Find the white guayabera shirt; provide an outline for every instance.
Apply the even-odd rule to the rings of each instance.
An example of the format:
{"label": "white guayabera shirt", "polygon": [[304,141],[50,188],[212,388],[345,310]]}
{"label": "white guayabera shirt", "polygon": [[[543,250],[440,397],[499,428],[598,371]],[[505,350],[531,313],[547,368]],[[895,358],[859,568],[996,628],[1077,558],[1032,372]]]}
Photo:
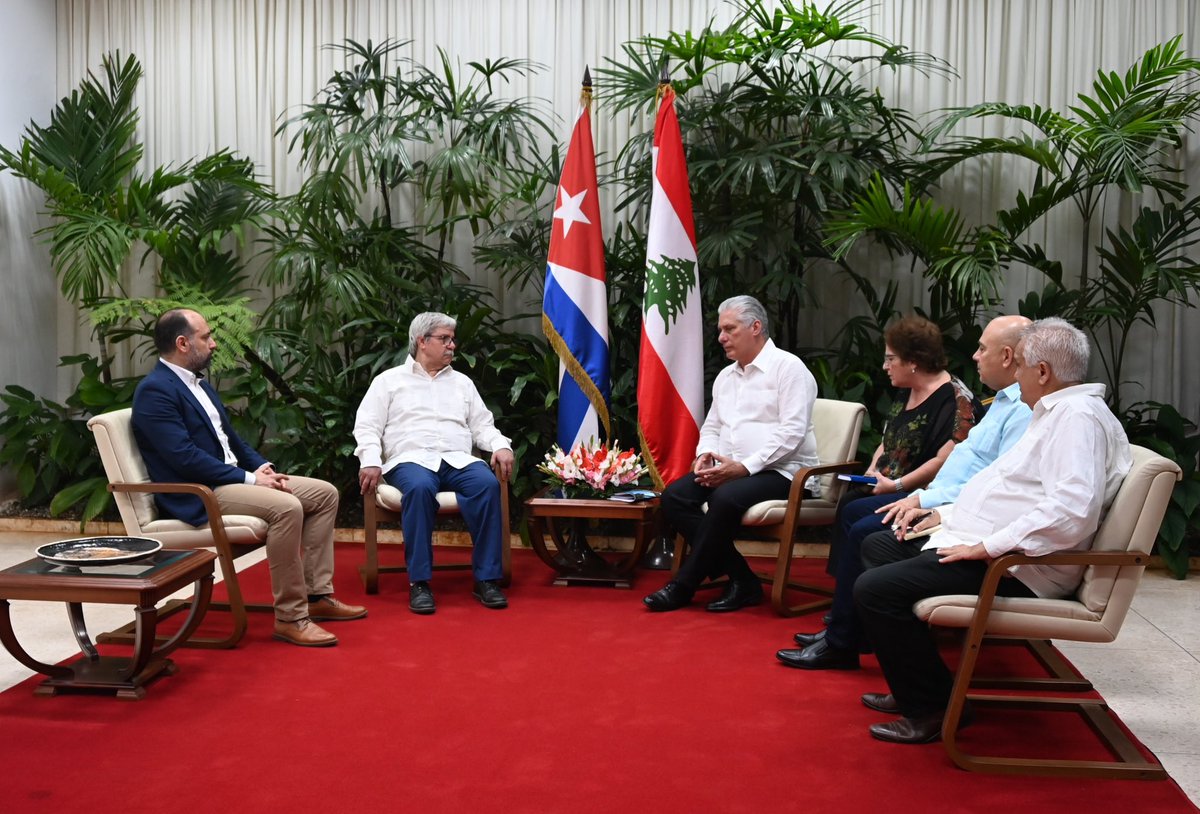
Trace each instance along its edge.
{"label": "white guayabera shirt", "polygon": [[443,461],[458,470],[478,459],[471,454],[473,446],[490,452],[511,448],[511,441],[496,429],[492,415],[469,378],[447,366],[432,376],[410,355],[403,364],[383,372],[373,380],[357,411],[354,433],[357,445],[355,453],[362,467],[380,466],[385,473],[401,463],[416,463],[436,473]]}
{"label": "white guayabera shirt", "polygon": [[[1098,383],[1069,386],[1041,398],[1035,405],[1029,427],[1018,442],[967,482],[955,503],[938,510],[943,522],[941,530],[933,534],[923,549],[982,543],[991,557],[1016,551],[1035,556],[1057,551],[1088,550],[1106,508],[1110,505],[1132,464],[1128,440],[1121,425],[1103,400],[1105,386]],[[1078,585],[1083,571],[1080,566],[1047,566],[1032,564],[1016,566],[1009,571],[1040,597],[1068,596]]]}
{"label": "white guayabera shirt", "polygon": [[751,475],[767,469],[778,471],[790,480],[800,468],[818,464],[816,441],[812,424],[812,411],[817,392],[816,379],[798,357],[777,347],[769,338],[754,360],[744,367],[734,363],[723,369],[714,381],[712,404],[702,427],[696,455],[713,452],[736,460],[744,465]]}

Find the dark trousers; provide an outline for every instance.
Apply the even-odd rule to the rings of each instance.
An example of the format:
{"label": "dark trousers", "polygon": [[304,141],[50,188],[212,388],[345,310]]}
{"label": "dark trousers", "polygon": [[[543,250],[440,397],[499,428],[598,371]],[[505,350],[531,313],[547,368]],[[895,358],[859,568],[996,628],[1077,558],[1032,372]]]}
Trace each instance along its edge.
{"label": "dark trousers", "polygon": [[402,492],[401,517],[406,562],[410,582],[428,581],[432,576],[432,536],[437,507],[436,493],[440,491],[454,491],[457,495],[459,510],[473,540],[472,569],[476,580],[494,580],[503,577],[502,552],[503,535],[509,531],[501,528],[500,485],[492,470],[483,461],[476,461],[458,470],[443,461],[437,473],[415,463],[401,463],[384,475],[384,480]]}
{"label": "dark trousers", "polygon": [[906,497],[909,492],[897,492],[880,495],[874,495],[864,491],[865,487],[857,487],[844,493],[837,506],[826,572],[832,576],[837,576],[843,557],[858,561],[857,553],[864,538],[876,532],[887,530],[891,527],[883,524],[883,515],[874,513],[877,509]]}
{"label": "dark trousers", "polygon": [[[929,550],[910,558],[866,570],[855,583],[854,598],[867,636],[901,712],[905,717],[914,718],[941,713],[947,707],[954,677],[941,657],[930,626],[914,614],[913,606],[918,600],[933,596],[978,593],[988,565],[987,561],[977,560],[940,563],[937,550]],[[1027,597],[1034,594],[1016,578],[1003,578],[998,587],[997,595]],[[866,557],[876,556],[867,545]]]}
{"label": "dark trousers", "polygon": [[[762,501],[787,499],[792,482],[777,471],[766,471],[728,482],[714,489],[697,484],[694,474],[690,473],[668,485],[661,498],[665,522],[684,537],[691,549],[674,580],[694,591],[704,580],[727,576],[734,581],[750,581],[758,579],[742,555],[735,549],[734,540],[744,514],[749,507]],[[706,502],[708,511],[701,510]]]}
{"label": "dark trousers", "polygon": [[867,569],[917,556],[926,539],[909,542],[898,541],[889,527],[864,536],[853,534],[844,541],[842,556],[837,565],[835,585],[826,633],[826,641],[832,648],[847,650],[865,650],[870,647],[854,602],[854,587],[860,575]]}

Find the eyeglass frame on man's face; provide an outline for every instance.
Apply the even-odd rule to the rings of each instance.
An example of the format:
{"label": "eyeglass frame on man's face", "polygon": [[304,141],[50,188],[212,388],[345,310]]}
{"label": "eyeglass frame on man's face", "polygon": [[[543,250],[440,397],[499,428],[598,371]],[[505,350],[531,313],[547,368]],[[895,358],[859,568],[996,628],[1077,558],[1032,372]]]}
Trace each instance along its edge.
{"label": "eyeglass frame on man's face", "polygon": [[447,334],[426,334],[425,339],[435,339],[445,346],[452,344],[457,345],[457,340],[455,336]]}

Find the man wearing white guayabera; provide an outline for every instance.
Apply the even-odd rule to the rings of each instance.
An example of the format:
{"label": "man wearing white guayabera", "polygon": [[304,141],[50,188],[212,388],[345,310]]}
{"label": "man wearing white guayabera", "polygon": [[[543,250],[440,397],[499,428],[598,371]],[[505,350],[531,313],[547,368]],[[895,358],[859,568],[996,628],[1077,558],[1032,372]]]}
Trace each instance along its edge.
{"label": "man wearing white guayabera", "polygon": [[665,521],[685,538],[691,550],[674,579],[642,601],[652,611],[672,611],[689,604],[697,587],[707,578],[730,577],[724,595],[705,606],[711,612],[728,612],[761,602],[763,593],[758,579],[733,543],[744,512],[758,502],[787,498],[795,472],[818,463],[811,415],[818,388],[814,377],[799,357],[778,348],[769,337],[768,320],[762,304],[751,296],[737,296],[723,302],[718,309],[718,340],[732,364],[720,372],[714,382],[712,405],[702,427],[692,472],[668,485],[661,498]]}
{"label": "man wearing white guayabera", "polygon": [[470,378],[450,368],[457,347],[455,319],[443,313],[428,312],[416,315],[409,328],[410,354],[404,363],[375,377],[358,409],[354,430],[360,464],[360,485],[363,495],[375,490],[381,478],[402,492],[401,520],[410,585],[410,611],[431,615],[436,609],[429,581],[432,576],[432,537],[438,491],[454,491],[473,542],[474,595],[486,608],[507,608],[507,600],[497,583],[502,577],[502,534],[499,480],[487,464],[472,455],[472,446],[491,451],[491,464],[505,480],[510,476],[514,458],[509,439],[497,431],[491,414]]}

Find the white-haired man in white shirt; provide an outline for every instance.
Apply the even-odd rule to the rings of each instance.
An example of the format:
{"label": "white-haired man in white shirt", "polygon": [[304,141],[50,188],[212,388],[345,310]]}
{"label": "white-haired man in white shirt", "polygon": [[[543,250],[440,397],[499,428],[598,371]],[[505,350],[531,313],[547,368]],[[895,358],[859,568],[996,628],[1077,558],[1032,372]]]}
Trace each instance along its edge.
{"label": "white-haired man in white shirt", "polygon": [[438,491],[454,491],[473,542],[474,595],[486,608],[507,608],[507,600],[497,583],[502,577],[502,536],[499,482],[493,469],[472,454],[473,446],[491,452],[491,465],[504,480],[510,476],[514,459],[510,441],[496,429],[492,416],[469,377],[450,368],[457,345],[455,320],[444,313],[428,312],[417,315],[409,326],[410,354],[404,363],[376,376],[358,408],[354,430],[360,464],[360,485],[363,495],[375,489],[381,479],[403,492],[401,519],[410,586],[410,610],[421,615],[436,612],[430,581],[432,574],[432,536]]}
{"label": "white-haired man in white shirt", "polygon": [[[897,720],[870,726],[870,734],[881,740],[903,743],[924,743],[937,739],[954,679],[940,656],[930,627],[913,613],[914,602],[930,596],[978,593],[990,559],[1012,551],[1033,555],[1089,548],[1101,519],[1133,463],[1124,429],[1105,403],[1103,384],[1084,384],[1090,349],[1085,335],[1062,319],[1040,319],[1023,331],[1017,350],[1017,376],[1022,398],[1034,411],[1027,431],[1016,444],[968,481],[954,503],[933,512],[913,528],[918,531],[941,524],[917,557],[868,569],[856,581],[854,596],[865,629],[892,693],[868,693],[861,700],[870,708],[902,716]],[[998,595],[1055,598],[1069,595],[1080,584],[1082,568],[1031,564],[1013,567],[998,588]],[[869,537],[863,548],[864,563],[874,560]]]}
{"label": "white-haired man in white shirt", "polygon": [[713,400],[701,431],[692,472],[668,485],[661,499],[665,521],[684,537],[691,550],[674,579],[642,601],[652,611],[674,611],[690,603],[696,588],[707,578],[730,577],[724,595],[706,605],[708,612],[729,612],[761,602],[763,594],[759,580],[733,543],[742,516],[751,505],[768,500],[787,498],[795,472],[818,463],[811,415],[817,392],[816,380],[800,358],[777,347],[769,337],[768,318],[759,300],[745,295],[728,299],[718,307],[718,340],[732,364],[721,371],[712,385]]}

